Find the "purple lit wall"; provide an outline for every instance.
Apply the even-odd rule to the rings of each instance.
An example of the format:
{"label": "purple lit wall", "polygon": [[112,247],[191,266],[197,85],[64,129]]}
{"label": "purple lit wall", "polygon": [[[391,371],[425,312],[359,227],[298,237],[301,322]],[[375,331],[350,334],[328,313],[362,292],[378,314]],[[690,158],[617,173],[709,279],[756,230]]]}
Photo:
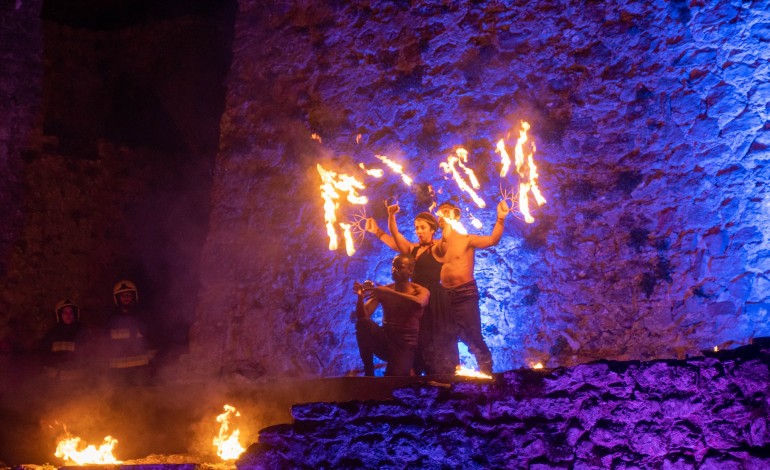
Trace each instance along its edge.
{"label": "purple lit wall", "polygon": [[[270,3],[242,0],[239,7],[213,191],[209,233],[204,249],[197,319],[191,333],[190,371],[257,378],[266,375],[335,376],[360,368],[350,316],[355,300],[349,289],[354,280],[388,281],[391,252],[368,234],[357,242],[355,255],[329,250],[316,165],[357,176],[365,184],[366,212],[385,225],[384,199],[395,198],[401,204],[401,228],[412,240],[411,217],[435,200],[455,199],[463,207],[466,227],[470,212],[490,230],[501,187],[513,187],[514,179],[501,180],[495,144],[525,120],[531,124],[542,191],[549,203],[535,211],[533,224],[509,217],[501,244],[477,254],[476,275],[480,285],[483,330],[498,372],[539,362],[552,366],[570,365],[598,358],[626,359],[680,358],[717,345],[724,348],[770,334],[768,261],[770,125],[770,5],[767,1],[627,2],[585,1],[553,2],[316,2]],[[480,210],[438,167],[459,145],[467,149],[488,207]],[[379,167],[378,153],[400,162],[415,182],[410,188],[388,169],[381,180],[369,179],[357,165]],[[362,208],[342,205],[339,216],[350,219]]]}

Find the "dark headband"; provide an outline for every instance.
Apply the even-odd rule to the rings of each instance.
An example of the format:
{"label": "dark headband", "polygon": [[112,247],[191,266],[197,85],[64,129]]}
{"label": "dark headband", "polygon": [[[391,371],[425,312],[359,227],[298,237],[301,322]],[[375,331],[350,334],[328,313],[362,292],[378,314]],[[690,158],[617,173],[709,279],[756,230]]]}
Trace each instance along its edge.
{"label": "dark headband", "polygon": [[427,223],[434,231],[438,229],[438,222],[436,218],[431,213],[427,212],[421,212],[415,216],[415,221],[419,219],[425,220]]}

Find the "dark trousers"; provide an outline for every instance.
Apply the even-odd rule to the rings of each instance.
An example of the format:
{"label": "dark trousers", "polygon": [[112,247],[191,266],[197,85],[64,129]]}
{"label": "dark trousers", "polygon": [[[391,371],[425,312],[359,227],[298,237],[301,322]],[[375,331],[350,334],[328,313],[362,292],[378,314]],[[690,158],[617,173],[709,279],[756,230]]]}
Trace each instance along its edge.
{"label": "dark trousers", "polygon": [[[402,337],[399,333],[380,326],[367,317],[357,320],[356,327],[356,336],[360,353],[364,366],[365,376],[374,376],[373,355],[387,362],[385,376],[406,376],[410,375],[415,356],[416,345],[410,343],[410,339]],[[415,331],[410,333],[416,340],[417,332]]]}
{"label": "dark trousers", "polygon": [[446,289],[450,302],[452,314],[456,325],[458,339],[467,345],[469,350],[475,357],[481,372],[491,374],[493,365],[491,353],[484,341],[481,330],[481,326],[479,304],[479,293],[475,281],[470,282],[453,288]]}

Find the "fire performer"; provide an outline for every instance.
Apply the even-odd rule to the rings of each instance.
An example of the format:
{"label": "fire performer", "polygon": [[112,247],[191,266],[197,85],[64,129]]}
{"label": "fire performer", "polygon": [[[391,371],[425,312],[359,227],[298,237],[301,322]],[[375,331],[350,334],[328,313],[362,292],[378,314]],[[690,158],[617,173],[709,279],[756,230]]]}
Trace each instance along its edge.
{"label": "fire performer", "polygon": [[467,345],[469,350],[475,357],[481,372],[491,375],[493,366],[492,356],[482,337],[479,304],[479,292],[474,276],[475,250],[487,248],[496,245],[502,237],[505,219],[511,210],[503,199],[497,206],[497,220],[490,235],[474,235],[462,234],[453,228],[449,221],[459,220],[460,209],[447,201],[439,206],[439,224],[442,230],[442,237],[437,246],[437,252],[445,258],[440,274],[442,286],[446,289],[450,302],[452,315],[456,325],[458,339]]}
{"label": "fire performer", "polygon": [[436,255],[434,248],[435,244],[434,235],[438,228],[438,220],[429,212],[420,212],[414,219],[414,228],[419,242],[413,243],[406,239],[399,231],[395,215],[401,210],[397,204],[387,206],[389,235],[379,228],[373,218],[367,220],[367,230],[376,234],[379,239],[398,252],[411,255],[416,261],[412,281],[425,287],[430,291],[430,302],[421,320],[415,364],[415,373],[420,374],[453,374],[459,361],[456,336],[452,319],[449,315],[449,309],[447,297],[440,284],[440,276],[443,260]]}
{"label": "fire performer", "polygon": [[[370,280],[363,283],[354,282],[354,291],[357,295],[356,314],[356,337],[366,376],[374,376],[373,355],[387,361],[385,376],[401,376],[410,375],[414,361],[421,316],[429,301],[430,293],[426,288],[410,281],[415,265],[415,260],[411,256],[400,254],[394,257],[392,264],[392,278],[394,283],[382,286],[376,286]],[[378,305],[382,305],[383,315],[382,326],[376,324],[370,317]]]}

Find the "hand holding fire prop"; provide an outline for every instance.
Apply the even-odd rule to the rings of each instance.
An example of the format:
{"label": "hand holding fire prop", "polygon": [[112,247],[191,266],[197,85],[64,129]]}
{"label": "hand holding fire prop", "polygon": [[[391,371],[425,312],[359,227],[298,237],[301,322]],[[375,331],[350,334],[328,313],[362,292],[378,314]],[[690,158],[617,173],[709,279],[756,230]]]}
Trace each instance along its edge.
{"label": "hand holding fire prop", "polygon": [[498,203],[497,208],[497,217],[499,220],[503,220],[507,217],[511,210],[504,198],[503,200],[502,200]]}
{"label": "hand holding fire prop", "polygon": [[369,296],[375,287],[375,283],[371,280],[367,280],[362,283],[354,282],[354,291],[357,295],[362,296]]}

